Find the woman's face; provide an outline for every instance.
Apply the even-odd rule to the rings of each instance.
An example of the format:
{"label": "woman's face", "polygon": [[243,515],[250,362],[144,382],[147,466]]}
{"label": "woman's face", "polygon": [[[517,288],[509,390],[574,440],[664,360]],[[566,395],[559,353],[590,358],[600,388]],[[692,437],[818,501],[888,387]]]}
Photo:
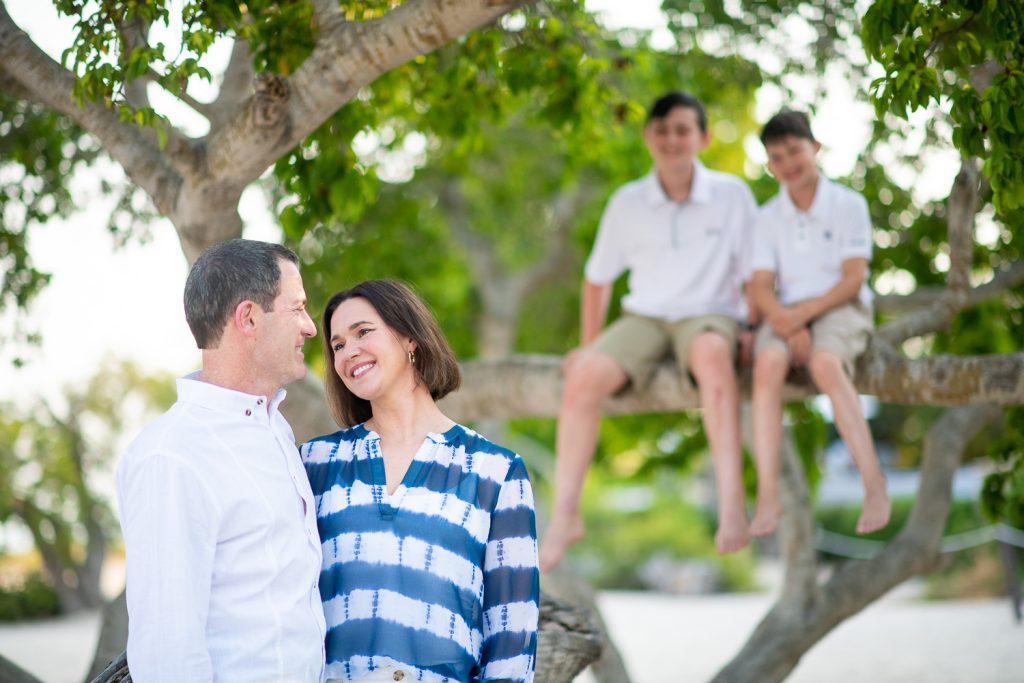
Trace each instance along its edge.
{"label": "woman's face", "polygon": [[354,395],[371,402],[385,396],[396,387],[415,386],[416,377],[414,367],[409,361],[408,352],[415,349],[415,344],[411,339],[401,337],[391,328],[385,324],[376,310],[367,300],[361,297],[355,297],[340,304],[332,315],[329,333],[335,371],[345,385]]}

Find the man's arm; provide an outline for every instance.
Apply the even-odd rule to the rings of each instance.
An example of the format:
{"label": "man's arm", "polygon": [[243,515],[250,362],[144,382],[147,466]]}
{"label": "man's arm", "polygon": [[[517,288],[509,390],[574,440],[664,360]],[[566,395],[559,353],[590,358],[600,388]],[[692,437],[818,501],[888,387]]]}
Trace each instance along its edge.
{"label": "man's arm", "polygon": [[128,662],[134,680],[140,683],[212,682],[212,667],[206,641],[206,629],[216,536],[217,511],[203,481],[192,469],[173,456],[151,454],[124,467],[118,477],[118,493],[121,521],[126,550],[127,594],[129,617]]}

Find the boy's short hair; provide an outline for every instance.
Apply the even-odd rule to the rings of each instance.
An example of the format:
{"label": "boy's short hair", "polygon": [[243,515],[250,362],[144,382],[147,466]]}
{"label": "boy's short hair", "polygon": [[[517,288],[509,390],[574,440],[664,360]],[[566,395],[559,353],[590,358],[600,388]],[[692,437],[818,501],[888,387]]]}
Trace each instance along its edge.
{"label": "boy's short hair", "polygon": [[766,123],[759,137],[764,145],[777,142],[787,137],[803,138],[813,142],[817,142],[811,130],[809,118],[806,113],[799,111],[784,109],[770,118]]}
{"label": "boy's short hair", "polygon": [[707,116],[705,106],[701,100],[692,94],[680,91],[671,91],[658,98],[649,109],[645,124],[649,124],[652,120],[665,118],[675,107],[685,107],[693,110],[697,115],[699,126],[702,132],[707,132]]}

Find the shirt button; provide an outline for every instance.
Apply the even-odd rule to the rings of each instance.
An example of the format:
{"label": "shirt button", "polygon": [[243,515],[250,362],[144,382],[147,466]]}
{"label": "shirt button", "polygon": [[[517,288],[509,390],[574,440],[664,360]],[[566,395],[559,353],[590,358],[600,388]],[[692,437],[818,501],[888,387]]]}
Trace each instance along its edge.
{"label": "shirt button", "polygon": [[262,405],[263,403],[263,399],[261,398],[257,400],[257,405]]}
{"label": "shirt button", "polygon": [[252,411],[250,409],[246,409],[245,414],[246,416],[250,416],[252,415]]}
{"label": "shirt button", "polygon": [[404,671],[400,670],[394,672],[393,676],[393,680],[398,681],[400,681],[404,679],[405,675]]}

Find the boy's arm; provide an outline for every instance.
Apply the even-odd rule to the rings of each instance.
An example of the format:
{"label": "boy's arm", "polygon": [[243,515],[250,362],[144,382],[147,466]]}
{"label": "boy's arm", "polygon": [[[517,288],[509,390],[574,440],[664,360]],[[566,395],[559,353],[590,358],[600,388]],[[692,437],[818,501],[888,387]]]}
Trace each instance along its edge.
{"label": "boy's arm", "polygon": [[755,269],[747,285],[747,292],[761,319],[767,320],[771,325],[771,320],[783,309],[775,294],[775,273],[769,270]]}
{"label": "boy's arm", "polygon": [[612,291],[613,283],[603,284],[598,284],[584,278],[581,299],[581,347],[587,346],[595,340],[600,333],[606,317]]}
{"label": "boy's arm", "polygon": [[848,258],[841,261],[842,275],[838,283],[821,296],[803,302],[792,308],[804,325],[837,307],[856,300],[866,277],[868,262],[867,258]]}

